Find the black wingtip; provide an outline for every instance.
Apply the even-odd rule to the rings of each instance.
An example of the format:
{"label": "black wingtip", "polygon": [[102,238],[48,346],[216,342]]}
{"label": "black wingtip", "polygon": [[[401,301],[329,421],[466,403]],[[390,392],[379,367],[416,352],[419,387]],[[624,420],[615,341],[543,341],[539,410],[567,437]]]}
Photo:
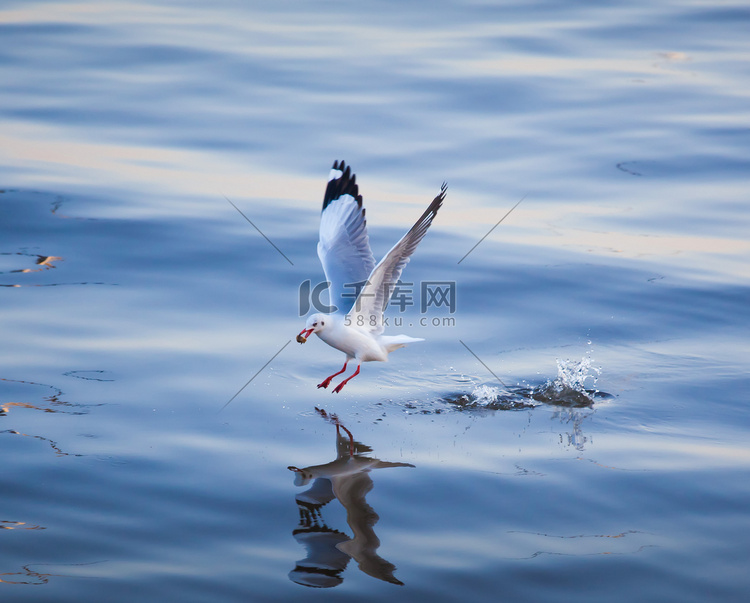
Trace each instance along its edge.
{"label": "black wingtip", "polygon": [[411,232],[421,231],[423,237],[442,205],[446,195],[448,186],[446,182],[444,182],[441,187],[440,193],[436,196],[424,212],[420,218],[414,225],[410,231]]}
{"label": "black wingtip", "polygon": [[[335,160],[331,169],[332,175],[328,182],[324,197],[322,210],[325,210],[328,205],[334,200],[344,195],[351,195],[357,202],[359,207],[362,207],[362,198],[358,190],[358,186],[356,182],[356,175],[351,172],[350,166],[347,166],[344,160]],[[333,172],[341,172],[341,174],[336,174]]]}
{"label": "black wingtip", "polygon": [[440,192],[434,199],[428,208],[426,213],[431,211],[437,214],[437,211],[442,205],[447,193],[448,186],[447,182],[443,182],[441,186]]}
{"label": "black wingtip", "polygon": [[438,196],[442,200],[444,199],[447,193],[448,185],[448,183],[444,181],[441,186],[441,188],[440,192]]}

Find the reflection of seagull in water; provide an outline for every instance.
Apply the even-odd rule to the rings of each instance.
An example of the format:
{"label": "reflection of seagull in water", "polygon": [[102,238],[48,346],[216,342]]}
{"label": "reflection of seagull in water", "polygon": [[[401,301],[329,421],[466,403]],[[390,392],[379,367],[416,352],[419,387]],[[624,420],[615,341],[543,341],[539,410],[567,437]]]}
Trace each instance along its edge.
{"label": "reflection of seagull in water", "polygon": [[[356,359],[358,364],[354,373],[339,384],[333,391],[337,394],[348,381],[359,373],[361,363],[369,361],[387,361],[389,353],[409,343],[423,340],[404,335],[384,336],[383,313],[405,266],[434,219],[446,195],[447,185],[443,184],[441,191],[414,225],[377,265],[369,245],[363,202],[356,183],[356,177],[345,163],[336,161],[333,165],[324,198],[317,251],[327,279],[330,283],[330,303],[335,306],[332,314],[315,313],[307,319],[305,328],[297,335],[297,341],[304,344],[313,332],[329,345],[345,353],[347,358],[342,369],[325,379],[317,388],[327,388],[333,378],[345,371],[349,361]],[[345,289],[362,287],[353,305],[353,294]]]}
{"label": "reflection of seagull in water", "polygon": [[[302,486],[314,481],[309,489],[297,495],[296,499],[300,513],[300,527],[293,532],[295,539],[307,549],[308,557],[299,562],[290,574],[290,580],[306,586],[323,588],[336,586],[344,580],[340,575],[347,565],[349,558],[353,558],[364,573],[381,580],[399,585],[404,584],[392,575],[396,567],[376,553],[381,543],[374,531],[374,526],[380,518],[364,498],[374,485],[369,473],[373,469],[396,467],[414,467],[407,463],[387,462],[363,455],[372,449],[354,440],[351,432],[342,425],[335,416],[329,416],[322,410],[321,415],[332,420],[337,430],[337,459],[329,463],[303,468],[289,467],[295,474],[295,485]],[[346,534],[328,527],[322,519],[321,509],[336,497],[346,510],[348,524],[354,535],[351,540]],[[342,435],[341,430],[345,431],[347,435]]]}

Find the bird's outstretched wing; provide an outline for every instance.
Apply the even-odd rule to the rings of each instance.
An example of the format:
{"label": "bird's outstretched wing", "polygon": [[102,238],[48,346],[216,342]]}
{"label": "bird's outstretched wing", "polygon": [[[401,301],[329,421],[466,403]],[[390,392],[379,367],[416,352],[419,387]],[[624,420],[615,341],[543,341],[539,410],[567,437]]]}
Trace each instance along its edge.
{"label": "bird's outstretched wing", "polygon": [[443,202],[447,191],[447,184],[443,183],[439,194],[431,203],[427,209],[415,224],[375,267],[369,277],[367,283],[360,293],[350,313],[351,325],[362,326],[375,334],[380,334],[383,330],[383,313],[405,266],[409,261],[411,256],[426,233]]}
{"label": "bird's outstretched wing", "polygon": [[365,212],[354,174],[344,161],[335,161],[330,173],[323,204],[320,227],[320,235],[317,251],[327,279],[331,284],[329,290],[330,303],[339,312],[346,314],[352,306],[357,294],[375,266],[375,262],[370,246],[366,227]]}

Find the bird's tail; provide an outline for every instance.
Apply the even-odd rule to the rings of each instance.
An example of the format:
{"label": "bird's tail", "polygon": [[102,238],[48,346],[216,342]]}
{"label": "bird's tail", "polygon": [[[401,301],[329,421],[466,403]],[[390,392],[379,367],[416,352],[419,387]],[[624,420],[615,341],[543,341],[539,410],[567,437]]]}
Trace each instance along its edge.
{"label": "bird's tail", "polygon": [[388,353],[405,346],[406,344],[425,340],[422,338],[415,338],[404,335],[397,335],[395,336],[380,336],[380,343],[384,346]]}

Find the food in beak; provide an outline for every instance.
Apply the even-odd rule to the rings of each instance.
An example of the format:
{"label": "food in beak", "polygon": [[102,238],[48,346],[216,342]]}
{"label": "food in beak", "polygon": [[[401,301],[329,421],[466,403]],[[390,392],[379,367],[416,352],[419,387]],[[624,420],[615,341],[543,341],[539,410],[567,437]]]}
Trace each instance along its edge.
{"label": "food in beak", "polygon": [[296,340],[299,343],[304,344],[307,340],[308,339],[301,334],[303,333],[301,333],[297,335]]}

